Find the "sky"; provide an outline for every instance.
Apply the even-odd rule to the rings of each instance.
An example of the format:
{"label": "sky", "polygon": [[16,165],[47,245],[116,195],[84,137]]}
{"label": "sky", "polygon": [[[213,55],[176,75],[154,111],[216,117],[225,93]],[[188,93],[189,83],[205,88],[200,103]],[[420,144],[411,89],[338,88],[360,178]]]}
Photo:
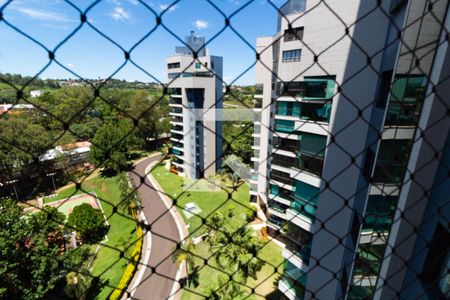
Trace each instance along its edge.
{"label": "sky", "polygon": [[[166,82],[165,58],[173,54],[176,46],[182,45],[173,35],[183,39],[193,30],[197,35],[204,36],[209,43],[207,47],[212,55],[222,56],[224,60],[224,72],[223,77],[226,82],[243,85],[254,84],[254,67],[241,74],[255,62],[255,54],[254,49],[257,37],[275,34],[277,17],[276,10],[265,0],[208,0],[183,0],[179,1],[167,0],[102,0],[88,11],[87,18],[91,25],[129,52],[131,48],[131,59],[155,79],[128,62],[113,78],[131,81],[137,80],[147,82],[157,81]],[[37,74],[49,61],[48,52],[43,48],[14,30],[6,22],[16,27],[52,51],[80,25],[80,13],[74,8],[63,0],[0,0],[0,6],[4,21],[0,21],[0,72],[17,73],[30,76]],[[85,78],[106,78],[115,72],[125,61],[123,51],[100,34],[88,24],[84,24],[80,29],[56,50],[55,57],[62,65]],[[77,78],[53,62],[39,77],[43,78]],[[215,4],[227,16],[249,3],[245,8],[231,17],[230,23],[250,45],[241,40],[231,29],[227,28],[215,38],[212,38],[225,27],[224,17],[211,3]],[[95,0],[71,0],[82,12],[92,4]],[[156,25],[155,13],[162,14],[162,23],[168,29]],[[272,0],[273,4],[279,8],[286,0]],[[152,33],[133,49],[136,44],[153,29]],[[148,10],[141,1],[154,11]]]}

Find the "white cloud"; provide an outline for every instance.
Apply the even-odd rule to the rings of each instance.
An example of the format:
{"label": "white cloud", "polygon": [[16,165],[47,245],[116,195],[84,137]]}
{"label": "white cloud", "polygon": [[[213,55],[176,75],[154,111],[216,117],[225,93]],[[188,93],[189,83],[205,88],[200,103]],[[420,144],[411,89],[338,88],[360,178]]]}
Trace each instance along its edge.
{"label": "white cloud", "polygon": [[118,6],[116,7],[115,7],[113,11],[112,11],[110,15],[114,20],[118,21],[122,21],[130,19],[130,14],[123,8]]}
{"label": "white cloud", "polygon": [[61,22],[70,22],[73,21],[69,19],[63,14],[58,13],[50,11],[42,10],[37,9],[28,7],[14,7],[15,10],[20,13],[27,16],[28,17],[33,19],[46,21]]}
{"label": "white cloud", "polygon": [[[161,11],[163,11],[167,9],[170,5],[171,4],[160,4],[159,7]],[[173,11],[177,9],[177,7],[178,6],[174,5],[170,7],[169,10],[169,11]]]}
{"label": "white cloud", "polygon": [[199,30],[205,29],[209,27],[209,23],[207,21],[201,20],[197,20],[194,22],[194,26]]}
{"label": "white cloud", "polygon": [[72,68],[76,67],[75,66],[74,64],[70,63],[69,64],[68,62],[67,67]]}

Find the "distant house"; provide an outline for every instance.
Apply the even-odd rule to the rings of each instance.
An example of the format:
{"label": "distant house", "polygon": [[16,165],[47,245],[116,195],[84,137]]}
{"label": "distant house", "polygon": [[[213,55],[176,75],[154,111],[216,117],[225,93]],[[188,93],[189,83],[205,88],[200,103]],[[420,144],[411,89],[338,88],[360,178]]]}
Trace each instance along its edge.
{"label": "distant house", "polygon": [[10,104],[0,104],[0,115],[4,113],[13,113],[13,110],[15,114],[16,113],[20,111],[27,110],[33,110],[34,108],[34,106],[30,104],[14,104],[16,105]]}
{"label": "distant house", "polygon": [[60,157],[64,157],[68,158],[70,165],[74,165],[84,163],[88,161],[89,157],[91,143],[86,141],[82,142],[79,142],[71,144],[61,145],[57,146],[53,149],[48,150],[47,152],[40,157],[40,161],[49,161],[54,160]]}
{"label": "distant house", "polygon": [[34,91],[30,91],[30,96],[33,98],[40,97],[43,93],[42,91],[38,90],[32,90]]}

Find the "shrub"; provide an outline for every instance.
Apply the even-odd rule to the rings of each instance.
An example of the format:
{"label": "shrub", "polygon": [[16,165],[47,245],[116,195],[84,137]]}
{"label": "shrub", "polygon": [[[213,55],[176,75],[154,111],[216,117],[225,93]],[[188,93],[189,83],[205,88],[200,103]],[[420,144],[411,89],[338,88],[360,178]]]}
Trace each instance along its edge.
{"label": "shrub", "polygon": [[105,224],[105,220],[103,214],[100,210],[94,208],[90,205],[86,203],[80,205],[75,207],[72,212],[69,216],[67,224],[72,228],[76,230],[79,237],[83,242],[89,244],[93,244],[101,241],[105,236],[109,228],[109,226]]}
{"label": "shrub", "polygon": [[[142,246],[143,235],[142,228],[138,226],[137,231],[138,240],[135,245],[132,252],[129,264],[128,264],[122,277],[118,285],[114,290],[110,296],[109,300],[116,300],[120,299],[132,278],[136,270],[136,266],[138,265],[141,254]],[[136,215],[133,213],[134,217]]]}

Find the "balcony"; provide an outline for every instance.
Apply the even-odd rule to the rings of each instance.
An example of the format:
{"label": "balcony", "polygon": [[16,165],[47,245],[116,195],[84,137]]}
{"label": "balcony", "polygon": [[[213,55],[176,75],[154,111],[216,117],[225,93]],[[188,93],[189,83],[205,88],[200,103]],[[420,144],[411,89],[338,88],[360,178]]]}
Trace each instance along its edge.
{"label": "balcony", "polygon": [[318,100],[320,101],[327,100],[332,98],[334,94],[335,84],[335,76],[321,76],[319,77],[305,77],[304,81],[300,82],[281,82],[277,83],[276,94],[278,95],[276,96],[301,97],[305,100],[314,101]]}
{"label": "balcony", "polygon": [[322,176],[323,164],[324,160],[323,157],[317,156],[311,156],[308,154],[303,153],[300,151],[296,151],[297,155],[299,155],[295,162],[295,167],[299,168],[299,169],[307,171],[320,177]]}
{"label": "balcony", "polygon": [[373,183],[388,183],[399,184],[402,182],[408,160],[408,155],[411,142],[410,140],[401,140],[395,139],[393,140],[382,140],[380,144],[377,161],[376,162],[373,178]]}
{"label": "balcony", "polygon": [[398,198],[397,196],[369,195],[362,231],[383,232],[387,232],[389,231],[393,216],[394,216]]}
{"label": "balcony", "polygon": [[275,120],[275,131],[281,132],[284,133],[293,133],[295,130],[295,123],[294,121],[284,120]]}
{"label": "balcony", "polygon": [[183,152],[179,150],[175,149],[170,150],[172,151],[172,154],[179,156],[183,156]]}
{"label": "balcony", "polygon": [[300,287],[296,285],[290,280],[286,278],[281,278],[278,283],[278,289],[290,300],[294,300],[303,299],[303,296],[299,296],[304,294],[304,288]]}
{"label": "balcony", "polygon": [[180,88],[168,88],[168,94],[173,95],[182,95],[182,89]]}
{"label": "balcony", "polygon": [[299,117],[300,115],[300,106],[298,102],[294,102],[288,101],[290,102],[282,101],[277,101],[276,104],[276,115],[283,116],[288,116]]}
{"label": "balcony", "polygon": [[312,235],[308,232],[302,228],[292,223],[288,223],[287,229],[285,233],[282,233],[283,240],[285,243],[289,251],[300,257],[305,264],[308,264],[310,259]]}
{"label": "balcony", "polygon": [[418,76],[410,75],[408,76],[398,76],[394,79],[391,90],[391,97],[387,111],[385,125],[390,126],[414,126],[417,124],[423,100],[425,95],[427,80],[425,76]]}
{"label": "balcony", "polygon": [[299,103],[300,107],[300,112],[299,117],[301,120],[319,122],[324,122],[329,123],[331,114],[332,104],[328,102],[320,103],[303,102]]}
{"label": "balcony", "polygon": [[173,163],[181,165],[184,163],[183,159],[182,159],[178,157],[174,157],[172,161]]}
{"label": "balcony", "polygon": [[292,157],[280,155],[278,154],[273,154],[271,164],[281,166],[287,168],[291,168],[296,163],[296,159]]}
{"label": "balcony", "polygon": [[176,140],[181,140],[181,142],[184,138],[185,137],[181,134],[175,133],[171,133],[171,138],[175,139]]}
{"label": "balcony", "polygon": [[170,112],[176,114],[182,114],[183,110],[182,108],[174,107],[172,108],[171,108]]}
{"label": "balcony", "polygon": [[294,193],[291,191],[283,188],[276,185],[271,184],[270,187],[270,195],[276,196],[280,197],[289,201],[292,201],[294,198]]}
{"label": "balcony", "polygon": [[283,226],[286,222],[284,219],[274,215],[270,215],[267,221],[270,224],[268,225],[272,225],[272,227],[279,228]]}
{"label": "balcony", "polygon": [[256,84],[255,87],[255,95],[262,95],[263,93],[263,84]]}
{"label": "balcony", "polygon": [[262,99],[258,98],[257,98],[253,100],[254,104],[254,108],[257,109],[261,109],[263,105]]}
{"label": "balcony", "polygon": [[179,123],[183,123],[183,119],[182,117],[174,116],[171,118],[171,122]]}
{"label": "balcony", "polygon": [[273,142],[273,147],[278,150],[282,150],[295,153],[299,148],[299,141],[295,140],[287,139],[286,138],[274,137]]}
{"label": "balcony", "polygon": [[311,202],[299,198],[295,198],[295,201],[292,202],[291,205],[290,209],[297,213],[302,215],[307,218],[310,222],[314,222],[316,217],[317,205]]}
{"label": "balcony", "polygon": [[369,277],[373,276],[377,276],[379,271],[384,254],[385,248],[385,244],[376,245],[370,244],[360,244],[358,248],[353,271],[353,276]]}
{"label": "balcony", "polygon": [[182,99],[178,98],[170,98],[169,101],[169,105],[182,105]]}
{"label": "balcony", "polygon": [[285,214],[287,209],[289,208],[289,206],[281,204],[281,203],[271,200],[269,200],[268,204],[271,209],[280,213]]}
{"label": "balcony", "polygon": [[303,299],[304,295],[304,287],[306,284],[306,278],[307,276],[305,272],[298,268],[290,262],[286,260],[283,272],[283,276],[281,280],[291,291],[293,290],[295,294],[295,299]]}
{"label": "balcony", "polygon": [[290,185],[292,186],[293,184],[293,180],[294,179],[290,178],[290,174],[286,173],[276,170],[272,170],[270,174],[270,179],[275,181]]}
{"label": "balcony", "polygon": [[171,129],[173,131],[181,132],[182,134],[183,130],[183,126],[179,125],[174,125],[176,126],[172,126]]}

